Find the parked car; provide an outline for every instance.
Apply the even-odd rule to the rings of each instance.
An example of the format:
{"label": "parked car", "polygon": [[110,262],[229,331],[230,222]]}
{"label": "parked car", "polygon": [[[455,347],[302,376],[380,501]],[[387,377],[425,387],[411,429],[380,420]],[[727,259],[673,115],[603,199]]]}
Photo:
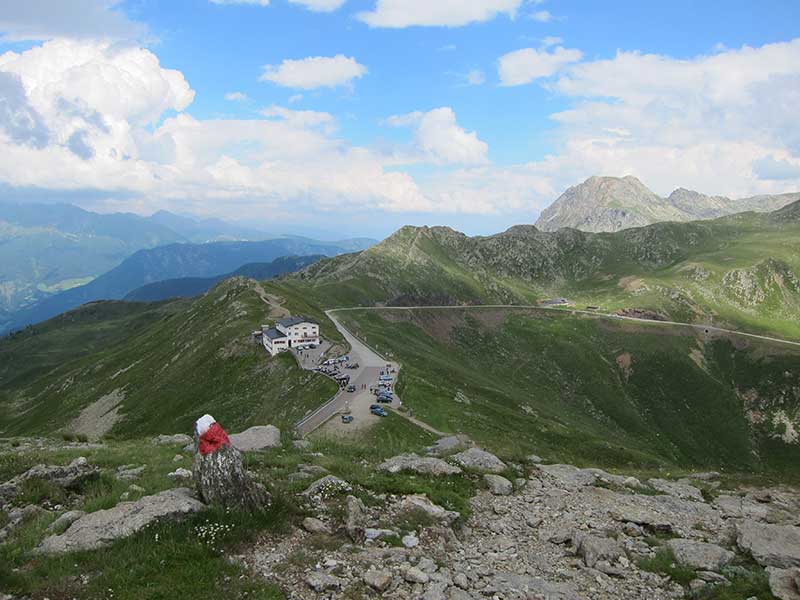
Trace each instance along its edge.
{"label": "parked car", "polygon": [[381,396],[377,399],[379,403],[386,403],[390,404],[394,401],[392,397],[385,396]]}
{"label": "parked car", "polygon": [[343,423],[348,424],[352,422],[353,422],[354,418],[352,415],[342,415],[341,419]]}
{"label": "parked car", "polygon": [[356,386],[352,384],[351,384],[347,386],[347,392],[349,392],[351,393],[356,391]]}
{"label": "parked car", "polygon": [[371,413],[381,417],[388,417],[388,412],[382,407],[378,406],[372,409],[371,408]]}

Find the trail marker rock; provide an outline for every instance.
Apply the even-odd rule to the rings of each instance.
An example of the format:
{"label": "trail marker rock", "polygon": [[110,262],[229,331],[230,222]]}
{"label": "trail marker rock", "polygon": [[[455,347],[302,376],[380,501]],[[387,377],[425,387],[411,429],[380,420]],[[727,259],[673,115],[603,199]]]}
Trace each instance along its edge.
{"label": "trail marker rock", "polygon": [[270,504],[270,496],[263,486],[256,482],[245,472],[240,451],[231,446],[228,436],[219,424],[209,415],[205,415],[196,422],[196,435],[198,439],[198,450],[194,457],[193,476],[199,494],[205,503],[244,510],[248,512],[257,512],[265,510]]}

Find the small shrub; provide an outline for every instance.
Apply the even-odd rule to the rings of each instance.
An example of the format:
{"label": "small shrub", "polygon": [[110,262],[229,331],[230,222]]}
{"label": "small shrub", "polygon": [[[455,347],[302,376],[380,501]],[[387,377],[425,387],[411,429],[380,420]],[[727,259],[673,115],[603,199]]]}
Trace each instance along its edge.
{"label": "small shrub", "polygon": [[703,600],[739,600],[743,598],[755,598],[759,600],[774,600],[769,583],[769,579],[765,571],[757,566],[754,570],[746,571],[738,569],[734,572],[724,571],[723,574],[729,579],[729,583],[708,588],[698,594],[697,598]]}
{"label": "small shrub", "polygon": [[62,504],[67,500],[67,495],[64,489],[47,480],[39,479],[28,479],[21,484],[21,492],[16,500],[20,505],[35,504],[39,505],[46,501],[52,504]]}
{"label": "small shrub", "polygon": [[64,432],[60,435],[64,441],[71,442],[75,442],[76,438],[75,434],[68,432]]}

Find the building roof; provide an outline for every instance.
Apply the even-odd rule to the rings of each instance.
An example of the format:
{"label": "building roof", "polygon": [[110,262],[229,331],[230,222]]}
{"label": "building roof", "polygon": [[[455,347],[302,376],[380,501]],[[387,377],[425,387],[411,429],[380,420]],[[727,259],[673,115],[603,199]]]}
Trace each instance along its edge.
{"label": "building roof", "polygon": [[277,324],[283,327],[290,327],[298,324],[305,323],[311,323],[316,324],[315,322],[305,317],[293,316],[294,317],[289,317],[279,320]]}
{"label": "building roof", "polygon": [[271,340],[282,339],[286,337],[286,335],[274,328],[263,330],[263,334]]}

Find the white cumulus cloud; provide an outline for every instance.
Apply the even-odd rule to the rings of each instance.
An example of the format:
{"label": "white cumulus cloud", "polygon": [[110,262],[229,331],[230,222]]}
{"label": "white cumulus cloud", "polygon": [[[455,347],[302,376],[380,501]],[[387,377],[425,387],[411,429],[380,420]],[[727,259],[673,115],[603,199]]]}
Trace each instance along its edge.
{"label": "white cumulus cloud", "polygon": [[377,0],[374,10],[358,13],[358,18],[372,27],[381,28],[403,28],[413,26],[435,26],[458,27],[472,23],[490,21],[502,13],[513,18],[524,0]]}
{"label": "white cumulus cloud", "polygon": [[417,112],[389,117],[385,122],[394,127],[413,127],[415,150],[406,160],[413,162],[431,162],[437,164],[463,164],[470,165],[488,163],[488,145],[477,137],[476,132],[468,132],[457,123],[455,112],[449,107],[442,107],[426,112]]}
{"label": "white cumulus cloud", "polygon": [[316,12],[333,12],[343,6],[346,0],[289,0],[291,3],[301,5],[310,10]]}
{"label": "white cumulus cloud", "polygon": [[266,65],[260,79],[264,81],[268,81],[284,87],[307,90],[325,87],[333,88],[347,84],[358,78],[363,77],[367,72],[367,68],[352,58],[340,54],[333,57],[312,57],[296,60],[286,59],[279,65]]}
{"label": "white cumulus cloud", "polygon": [[537,79],[550,77],[569,64],[579,61],[582,57],[582,51],[575,49],[566,49],[559,46],[550,51],[546,49],[538,50],[531,48],[526,48],[511,52],[500,57],[498,61],[498,70],[501,84],[505,86],[514,86],[528,84]]}
{"label": "white cumulus cloud", "polygon": [[147,28],[142,24],[131,21],[118,7],[120,0],[0,0],[0,39],[10,41],[37,40],[46,40],[62,38],[87,39],[91,38],[114,39],[133,39],[145,34]]}
{"label": "white cumulus cloud", "polygon": [[224,95],[224,99],[233,102],[243,102],[249,99],[245,93],[236,91],[234,92],[229,92]]}

